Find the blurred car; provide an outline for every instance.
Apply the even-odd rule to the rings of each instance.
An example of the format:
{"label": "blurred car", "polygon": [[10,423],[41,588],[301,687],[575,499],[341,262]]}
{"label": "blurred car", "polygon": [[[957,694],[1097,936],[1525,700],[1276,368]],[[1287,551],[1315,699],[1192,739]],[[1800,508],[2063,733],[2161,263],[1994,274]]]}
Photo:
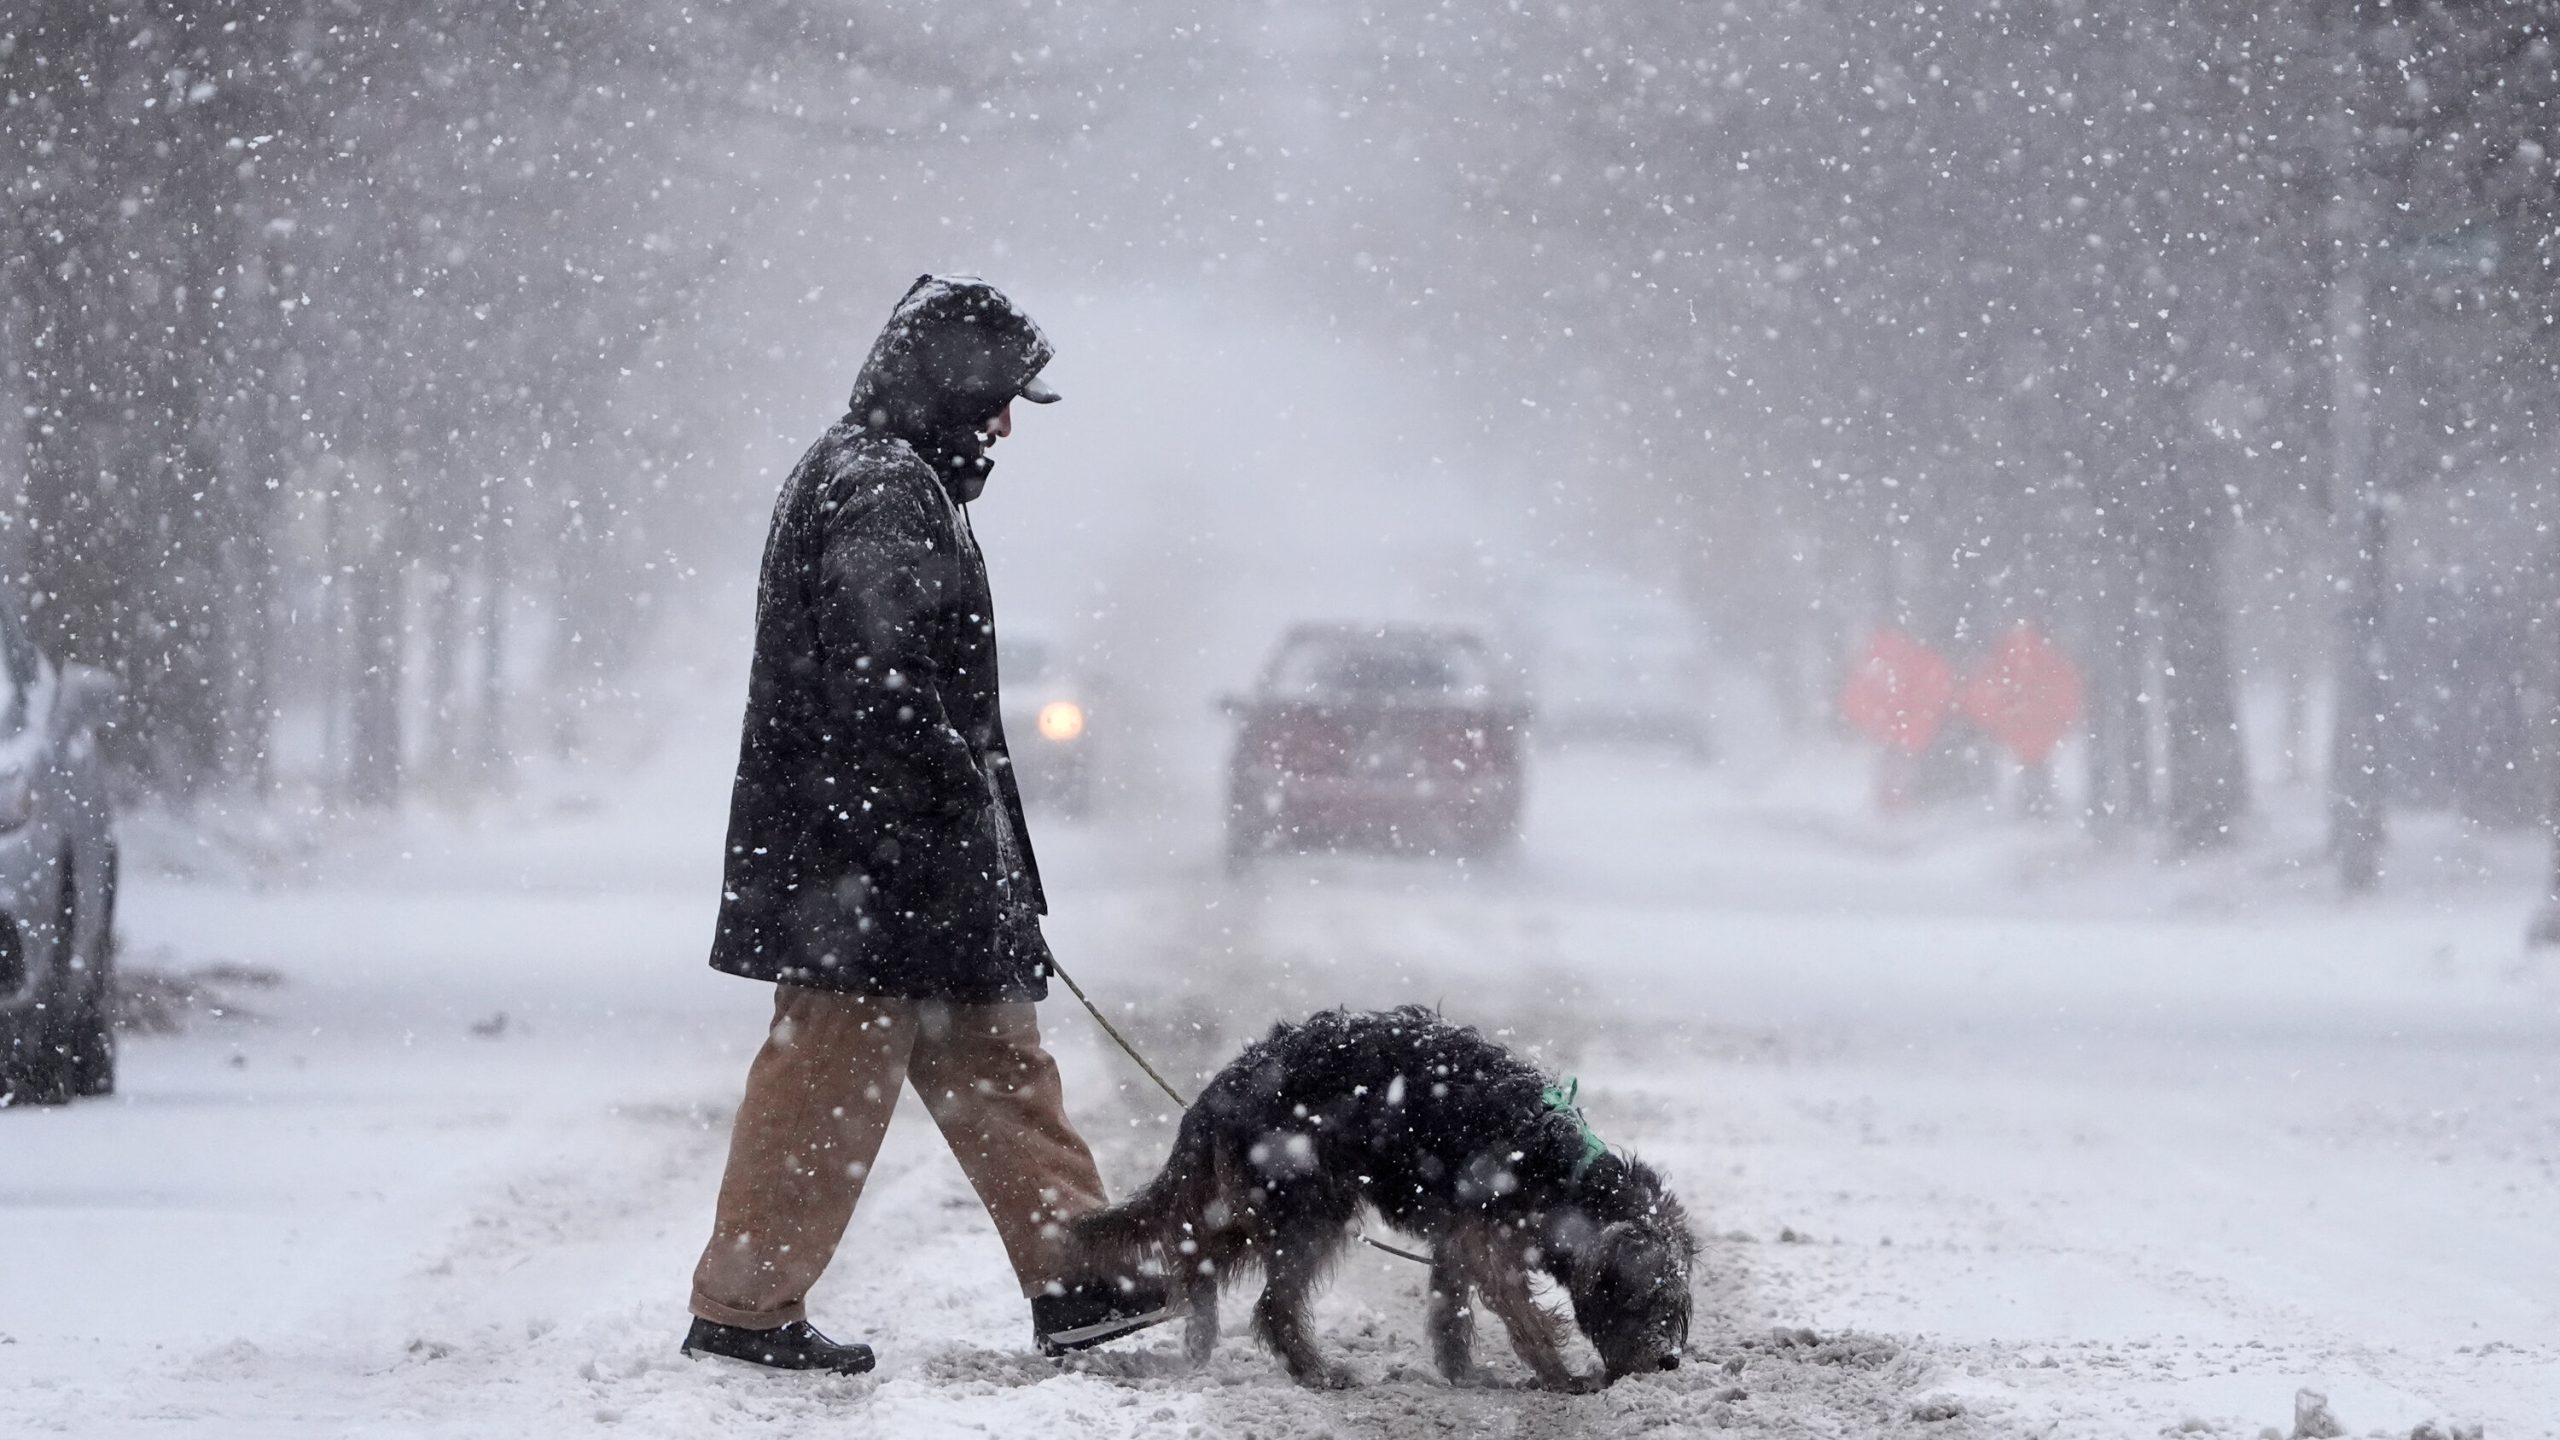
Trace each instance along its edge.
{"label": "blurred car", "polygon": [[1540,591],[1529,623],[1533,636],[1535,694],[1541,738],[1568,744],[1583,741],[1670,746],[1702,762],[1714,756],[1705,626],[1689,607],[1672,596],[1619,575],[1584,574],[1553,581]]}
{"label": "blurred car", "polygon": [[120,686],[108,673],[77,664],[56,666],[36,647],[14,605],[0,602],[0,1096],[9,1104],[50,1104],[111,1093],[114,1085],[112,934],[117,866],[109,794],[94,731],[112,718]]}
{"label": "blurred car", "polygon": [[1450,626],[1301,624],[1286,631],[1251,692],[1223,702],[1238,726],[1229,769],[1227,853],[1237,867],[1270,850],[1353,844],[1488,856],[1516,841],[1524,795],[1523,742],[1528,712],[1505,684],[1492,647],[1474,630]]}
{"label": "blurred car", "polygon": [[1086,818],[1094,809],[1097,792],[1097,722],[1112,711],[1103,697],[1106,687],[1088,667],[1069,663],[1060,647],[1042,635],[999,635],[999,672],[1003,723],[1016,777],[1028,808],[1044,809],[1071,819]]}

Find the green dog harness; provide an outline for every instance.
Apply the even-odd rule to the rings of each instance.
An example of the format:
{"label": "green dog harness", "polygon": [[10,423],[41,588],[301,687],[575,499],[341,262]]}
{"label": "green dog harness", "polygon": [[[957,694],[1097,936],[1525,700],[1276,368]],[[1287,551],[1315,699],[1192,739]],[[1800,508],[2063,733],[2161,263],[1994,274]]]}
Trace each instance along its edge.
{"label": "green dog harness", "polygon": [[1567,1077],[1562,1084],[1550,1084],[1541,1091],[1541,1102],[1547,1109],[1569,1117],[1577,1128],[1582,1149],[1571,1171],[1571,1179],[1578,1183],[1591,1166],[1607,1152],[1607,1146],[1593,1130],[1576,1102],[1578,1094],[1578,1077]]}

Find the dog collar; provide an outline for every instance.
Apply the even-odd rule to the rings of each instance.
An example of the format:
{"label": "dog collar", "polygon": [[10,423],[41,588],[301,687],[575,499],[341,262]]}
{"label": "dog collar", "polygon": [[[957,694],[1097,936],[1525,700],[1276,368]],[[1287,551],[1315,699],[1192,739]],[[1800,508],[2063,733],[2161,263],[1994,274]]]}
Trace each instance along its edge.
{"label": "dog collar", "polygon": [[1570,1172],[1570,1179],[1578,1184],[1593,1164],[1607,1153],[1607,1146],[1593,1130],[1576,1102],[1578,1095],[1578,1077],[1569,1076],[1560,1084],[1550,1084],[1541,1091],[1541,1103],[1549,1110],[1569,1117],[1575,1124],[1581,1143],[1581,1151]]}

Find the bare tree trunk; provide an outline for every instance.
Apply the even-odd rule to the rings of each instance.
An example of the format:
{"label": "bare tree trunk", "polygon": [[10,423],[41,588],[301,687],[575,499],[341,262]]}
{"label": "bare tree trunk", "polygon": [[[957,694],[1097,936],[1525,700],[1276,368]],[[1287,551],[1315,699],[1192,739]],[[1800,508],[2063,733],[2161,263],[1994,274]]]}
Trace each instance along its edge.
{"label": "bare tree trunk", "polygon": [[2550,837],[2550,859],[2545,899],[2528,926],[2527,945],[2538,948],[2560,945],[2560,750],[2551,743],[2555,734],[2560,734],[2560,706],[2551,693],[2545,692],[2542,721],[2542,745],[2538,747],[2545,773],[2546,805],[2545,823]]}
{"label": "bare tree trunk", "polygon": [[2279,683],[2279,724],[2284,751],[2283,782],[2287,787],[2299,786],[2308,779],[2307,753],[2310,743],[2310,693],[2303,661],[2298,658],[2286,659]]}
{"label": "bare tree trunk", "polygon": [[2311,677],[2319,665],[2319,612],[2311,597],[2324,594],[2326,587],[2315,582],[2311,558],[2320,548],[2309,543],[2302,515],[2290,510],[2281,512],[2269,530],[2271,561],[2286,580],[2286,592],[2274,611],[2274,658],[2278,666],[2280,743],[2282,751],[2281,783],[2288,788],[2303,786],[2311,777]]}
{"label": "bare tree trunk", "polygon": [[2084,755],[2084,822],[2090,831],[2102,839],[2111,838],[2120,829],[2115,788],[2118,771],[2115,763],[2117,710],[2113,703],[2113,663],[2100,647],[2093,645],[2086,650],[2089,657],[2085,678],[2088,734]]}
{"label": "bare tree trunk", "polygon": [[235,745],[245,750],[239,767],[260,799],[274,795],[276,778],[274,761],[276,708],[277,562],[272,506],[256,500],[253,530],[242,542],[247,553],[242,577],[243,643]]}
{"label": "bare tree trunk", "polygon": [[2148,821],[2152,813],[2151,730],[2146,693],[2148,639],[2142,594],[2142,573],[2132,538],[2102,531],[2095,540],[2094,570],[2099,582],[2087,599],[2090,619],[2086,654],[2089,724],[2087,819],[2091,830],[2105,840]]}
{"label": "bare tree trunk", "polygon": [[2370,891],[2378,884],[2380,859],[2387,840],[2386,763],[2382,745],[2387,691],[2384,616],[2389,532],[2386,509],[2375,496],[2367,498],[2352,514],[2354,545],[2347,572],[2347,590],[2340,621],[2336,726],[2330,767],[2331,841],[2343,887],[2352,892]]}
{"label": "bare tree trunk", "polygon": [[475,748],[476,766],[485,787],[491,791],[504,790],[511,772],[511,756],[507,740],[507,703],[505,668],[508,637],[507,614],[510,597],[510,559],[503,526],[492,516],[484,525],[479,541],[483,582],[481,599],[480,652],[481,667]]}
{"label": "bare tree trunk", "polygon": [[2342,574],[2346,585],[2340,617],[2335,725],[2329,774],[2330,844],[2343,888],[2355,894],[2377,886],[2386,830],[2386,780],[2382,750],[2383,710],[2386,700],[2383,617],[2386,598],[2389,528],[2385,501],[2373,472],[2367,350],[2368,316],[2365,273],[2360,255],[2343,264],[2330,293],[2333,485],[2347,520],[2349,552]]}
{"label": "bare tree trunk", "polygon": [[429,570],[426,577],[426,637],[427,699],[423,763],[433,786],[449,792],[460,788],[465,747],[462,683],[462,614],[461,575],[449,564]]}
{"label": "bare tree trunk", "polygon": [[[1796,657],[1795,681],[1803,688],[1802,707],[1812,731],[1820,732],[1826,727],[1836,734],[1840,719],[1835,700],[1855,650],[1856,638],[1849,629],[1849,615],[1855,612],[1854,547],[1835,541],[1818,527],[1813,532],[1819,547],[1817,583],[1818,607],[1807,616],[1806,651]],[[1806,665],[1812,666],[1810,676],[1803,672]]]}
{"label": "bare tree trunk", "polygon": [[395,556],[377,551],[346,577],[352,614],[346,792],[353,804],[386,807],[398,803],[403,779],[401,703],[401,574]]}
{"label": "bare tree trunk", "polygon": [[227,385],[221,359],[230,349],[222,306],[239,261],[237,161],[226,160],[211,117],[198,107],[173,111],[167,139],[155,148],[158,202],[167,208],[145,262],[160,283],[159,340],[140,363],[144,413],[156,415],[147,495],[136,532],[115,560],[128,571],[130,591],[149,617],[140,629],[136,692],[152,735],[156,779],[175,793],[191,797],[223,779],[235,759],[226,726],[233,717],[233,626],[239,616],[229,565],[239,557],[236,541],[243,515],[238,476],[225,473],[229,458],[214,438]]}
{"label": "bare tree trunk", "polygon": [[[2534,948],[2545,948],[2560,945],[2560,818],[2555,819],[2551,824],[2552,835],[2551,859],[2545,898],[2528,925],[2527,945]],[[2552,814],[2560,817],[2560,783],[2556,781],[2551,801]],[[2560,776],[2560,767],[2554,767],[2555,774]]]}
{"label": "bare tree trunk", "polygon": [[[1949,512],[1940,487],[1924,477],[1915,484],[1914,502],[1922,508],[1908,530],[1920,538],[1914,563],[1901,581],[1909,631],[1933,648],[1962,674],[1988,632],[1979,617],[1985,603],[1979,573],[1960,569],[1949,559],[1963,552],[1969,521]],[[1923,805],[1988,798],[1997,784],[1998,772],[1990,739],[1958,710],[1950,710],[1935,742],[1910,763],[1910,798]]]}
{"label": "bare tree trunk", "polygon": [[2118,701],[2123,708],[2119,725],[2125,774],[2125,813],[2130,824],[2150,826],[2158,816],[2161,761],[2156,732],[2160,690],[2155,641],[2161,627],[2160,615],[2147,598],[2151,582],[2137,559],[2128,571],[2134,618],[2119,658],[2122,668]]}
{"label": "bare tree trunk", "polygon": [[2103,840],[2118,834],[2124,822],[2122,788],[2123,708],[2118,699],[2121,668],[2119,651],[2127,642],[2134,621],[2113,560],[2110,537],[2100,535],[2091,549],[2096,584],[2083,595],[2084,658],[2088,737],[2085,753],[2084,820],[2089,829]]}
{"label": "bare tree trunk", "polygon": [[339,559],[348,553],[346,505],[343,495],[324,496],[320,501],[324,513],[318,606],[313,622],[320,638],[318,671],[320,732],[319,781],[328,802],[336,806],[349,800],[343,785],[349,772],[347,729],[347,679],[355,669],[348,656],[352,649],[352,610],[346,572]]}
{"label": "bare tree trunk", "polygon": [[2560,626],[2551,623],[2560,589],[2560,558],[2546,545],[2539,594],[2530,598],[2536,617],[2526,632],[2534,638],[2528,664],[2532,753],[2541,767],[2546,806],[2544,817],[2550,847],[2549,878],[2545,898],[2528,925],[2527,945],[2538,948],[2560,945],[2560,647],[2553,642]]}
{"label": "bare tree trunk", "polygon": [[12,283],[22,267],[0,262],[0,515],[8,522],[0,527],[0,574],[23,576],[29,573],[28,521],[28,425],[33,414],[22,378],[33,357],[26,352],[29,326],[25,308]]}
{"label": "bare tree trunk", "polygon": [[2157,587],[2167,768],[2166,818],[2172,844],[2183,852],[2214,848],[2231,842],[2233,823],[2247,807],[2247,768],[2229,640],[2229,612],[2221,568],[2224,517],[2207,496],[2184,498],[2157,536],[2153,577]]}

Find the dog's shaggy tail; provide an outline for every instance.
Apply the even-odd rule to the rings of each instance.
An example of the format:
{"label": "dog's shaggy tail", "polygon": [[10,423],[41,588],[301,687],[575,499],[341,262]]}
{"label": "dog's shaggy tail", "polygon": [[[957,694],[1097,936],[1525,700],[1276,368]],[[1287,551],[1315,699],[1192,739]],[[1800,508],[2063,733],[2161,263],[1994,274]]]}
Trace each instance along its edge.
{"label": "dog's shaggy tail", "polygon": [[1182,1118],[1170,1156],[1160,1171],[1121,1203],[1079,1216],[1068,1223],[1072,1241],[1083,1263],[1098,1274],[1130,1274],[1150,1261],[1170,1262],[1167,1253],[1200,1226],[1216,1191],[1216,1168],[1210,1127],[1197,1105]]}

